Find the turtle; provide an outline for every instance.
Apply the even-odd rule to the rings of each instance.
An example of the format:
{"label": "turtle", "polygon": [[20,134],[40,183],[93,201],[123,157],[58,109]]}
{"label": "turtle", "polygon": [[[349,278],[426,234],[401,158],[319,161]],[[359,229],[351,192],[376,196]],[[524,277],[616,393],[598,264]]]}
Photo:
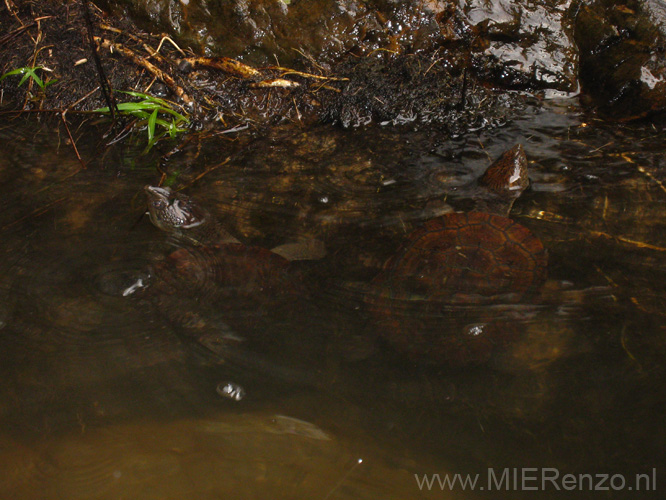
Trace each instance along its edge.
{"label": "turtle", "polygon": [[501,155],[478,180],[478,185],[488,193],[471,212],[453,212],[429,220],[409,234],[398,251],[385,262],[380,272],[372,281],[374,293],[369,293],[366,301],[382,337],[411,359],[429,363],[447,363],[453,365],[467,365],[480,363],[489,359],[495,344],[503,342],[514,330],[511,325],[496,321],[499,311],[497,305],[518,304],[535,294],[546,278],[547,252],[539,238],[527,228],[507,216],[515,199],[528,187],[527,159],[522,145],[518,144]]}
{"label": "turtle", "polygon": [[284,290],[283,286],[292,259],[280,254],[280,250],[274,251],[259,246],[245,245],[223,228],[221,224],[201,205],[191,198],[168,187],[145,186],[145,191],[148,197],[148,212],[151,222],[158,228],[172,235],[181,242],[180,248],[169,254],[159,266],[160,275],[177,279],[192,290],[215,287],[217,293],[229,298],[249,296],[260,293],[264,294],[279,293]]}
{"label": "turtle", "polygon": [[[144,190],[148,197],[148,214],[152,223],[158,228],[191,245],[208,256],[217,255],[221,259],[215,275],[211,277],[230,286],[238,285],[250,292],[257,289],[273,289],[277,284],[276,279],[280,272],[272,272],[287,268],[292,261],[321,259],[327,253],[323,243],[318,240],[305,238],[295,242],[286,243],[270,249],[258,246],[246,245],[232,235],[200,204],[191,198],[168,187],[145,186]],[[170,257],[182,267],[187,265],[188,259],[181,260],[183,252],[189,252],[191,248],[187,247],[172,253]]]}
{"label": "turtle", "polygon": [[145,186],[148,199],[148,214],[153,225],[175,238],[178,248],[151,266],[149,284],[142,293],[154,303],[163,317],[187,336],[213,351],[221,352],[229,338],[239,339],[231,330],[254,328],[267,311],[295,297],[303,297],[307,292],[303,273],[293,265],[293,261],[319,259],[326,253],[323,244],[317,240],[306,239],[270,249],[255,245],[243,244],[226,230],[200,203],[186,195],[166,187]]}

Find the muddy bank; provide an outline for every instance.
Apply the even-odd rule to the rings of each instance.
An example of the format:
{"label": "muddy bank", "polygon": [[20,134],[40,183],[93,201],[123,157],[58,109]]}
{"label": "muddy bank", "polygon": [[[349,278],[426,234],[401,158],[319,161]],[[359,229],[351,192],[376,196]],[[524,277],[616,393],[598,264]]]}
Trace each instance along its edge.
{"label": "muddy bank", "polygon": [[[171,136],[189,120],[189,129],[245,130],[290,123],[301,126],[324,122],[345,126],[427,124],[436,127],[443,137],[506,123],[525,102],[578,90],[579,46],[582,90],[591,94],[589,102],[610,117],[630,119],[661,112],[666,103],[661,64],[656,56],[662,44],[653,47],[644,42],[657,33],[662,41],[660,13],[646,0],[617,7],[564,0],[515,5],[504,1],[369,2],[343,1],[214,3],[203,0],[143,2],[103,1],[89,4],[89,20],[83,2],[23,1],[7,0],[0,13],[0,74],[6,76],[0,83],[2,105],[13,109],[67,111],[68,116],[105,107],[116,109],[140,98],[121,92],[132,91],[167,100],[169,109],[185,118],[175,125],[169,110],[160,109],[161,123]],[[149,128],[150,110],[125,114],[116,137],[135,126]],[[637,51],[638,55],[619,66],[616,62]]]}
{"label": "muddy bank", "polygon": [[458,53],[474,59],[472,66],[479,75],[502,86],[548,88],[575,91],[576,56],[569,23],[568,10],[571,0],[519,2],[467,0],[387,1],[330,0],[286,1],[263,0],[220,2],[204,0],[179,1],[103,0],[105,8],[131,16],[144,26],[156,27],[181,40],[198,53],[236,57],[252,64],[267,65],[278,60],[287,65],[298,65],[304,55],[329,68],[349,56],[363,57],[379,50],[399,54],[428,54],[438,50],[455,48]]}
{"label": "muddy bank", "polygon": [[[203,57],[197,48],[187,44],[187,37],[179,38],[145,32],[118,9],[105,10],[90,4],[90,24],[81,2],[61,3],[36,0],[19,4],[10,2],[0,14],[0,24],[6,34],[0,40],[0,71],[4,74],[22,68],[31,68],[37,78],[25,73],[8,76],[1,82],[3,104],[17,109],[66,111],[71,115],[109,105],[102,89],[107,86],[116,104],[133,99],[116,91],[136,91],[172,101],[177,112],[192,118],[193,127],[233,128],[239,126],[259,127],[288,122],[304,125],[325,121],[350,126],[380,124],[430,123],[436,125],[445,133],[454,134],[474,128],[503,123],[525,98],[493,87],[477,76],[470,55],[460,47],[469,45],[448,11],[441,11],[441,21],[448,26],[450,45],[413,43],[411,47],[391,45],[390,37],[378,37],[385,41],[368,45],[361,50],[350,50],[333,62],[331,57],[318,60],[303,52],[286,68],[275,63],[256,65],[221,56]],[[99,56],[99,64],[93,59],[93,42]],[[367,34],[359,39],[361,45],[373,37]]]}

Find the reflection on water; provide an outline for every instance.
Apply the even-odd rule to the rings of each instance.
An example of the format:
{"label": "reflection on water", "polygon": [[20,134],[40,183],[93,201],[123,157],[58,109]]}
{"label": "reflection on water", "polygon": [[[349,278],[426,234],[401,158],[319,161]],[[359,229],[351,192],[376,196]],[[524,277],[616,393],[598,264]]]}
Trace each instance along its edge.
{"label": "reflection on water", "polygon": [[[133,150],[109,149],[101,155],[94,139],[79,138],[82,156],[92,159],[84,171],[51,127],[17,122],[0,130],[5,153],[0,159],[0,398],[2,489],[15,498],[266,498],[450,498],[440,491],[420,492],[413,474],[482,471],[489,467],[557,467],[564,473],[640,474],[664,467],[664,290],[666,238],[660,132],[649,126],[620,127],[588,122],[571,102],[541,111],[529,109],[510,125],[448,141],[434,131],[387,128],[348,131],[324,127],[306,132],[284,128],[244,145],[207,137],[192,142],[161,167],[243,241],[266,248],[311,237],[327,244],[325,259],[292,263],[300,283],[274,303],[220,303],[224,285],[214,280],[198,293],[122,294],[141,279],[150,287],[156,264],[184,243],[169,238],[143,217],[143,185],[157,183],[156,157],[139,157]],[[495,157],[518,141],[524,144],[530,163],[531,188],[515,203],[511,216],[540,237],[549,253],[549,278],[536,298],[526,303],[483,307],[453,308],[454,320],[440,317],[444,329],[493,321],[511,331],[477,365],[454,367],[406,357],[384,341],[378,320],[366,308],[374,277],[411,230],[434,215],[472,208],[479,193],[474,181]],[[528,492],[500,491],[493,498],[531,498]],[[231,399],[219,393],[227,385],[245,396]],[[456,491],[452,498],[476,498],[480,493]],[[556,491],[547,491],[538,498],[558,498]]]}

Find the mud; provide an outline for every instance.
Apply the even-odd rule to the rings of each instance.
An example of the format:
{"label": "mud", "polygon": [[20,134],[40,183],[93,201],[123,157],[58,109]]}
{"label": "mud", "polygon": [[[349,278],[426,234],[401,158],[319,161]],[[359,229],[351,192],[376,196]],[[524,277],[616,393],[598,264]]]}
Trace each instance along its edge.
{"label": "mud", "polygon": [[[192,117],[192,128],[230,129],[241,126],[257,129],[287,122],[300,126],[329,121],[350,128],[371,123],[390,124],[426,123],[440,125],[443,132],[455,135],[466,130],[502,124],[525,97],[494,89],[478,78],[460,44],[426,50],[420,41],[411,52],[382,50],[373,51],[355,50],[334,64],[323,64],[303,54],[292,69],[276,65],[255,66],[227,57],[203,57],[165,35],[146,33],[128,17],[118,16],[90,4],[92,34],[102,70],[95,64],[83,4],[79,1],[66,3],[38,0],[19,3],[8,1],[0,14],[0,27],[5,34],[0,40],[0,75],[18,68],[33,67],[46,86],[42,88],[30,77],[19,87],[20,75],[8,76],[2,82],[2,104],[9,109],[67,112],[69,116],[107,106],[101,87],[105,85],[115,90],[144,92],[174,102],[181,112]],[[113,92],[116,102],[128,101],[127,95]]]}
{"label": "mud", "polygon": [[[336,3],[335,17],[321,24],[331,6],[324,2],[254,2],[254,13],[217,10],[202,0],[189,3],[166,1],[130,6],[122,1],[89,3],[90,23],[82,1],[6,0],[0,9],[0,76],[21,68],[31,68],[42,83],[32,77],[6,76],[0,83],[0,105],[5,109],[74,115],[132,100],[124,91],[140,92],[168,100],[179,113],[189,116],[191,130],[246,131],[245,136],[278,125],[290,124],[300,128],[324,122],[355,128],[371,124],[418,127],[425,124],[435,127],[442,137],[455,137],[468,131],[500,126],[511,120],[527,101],[533,106],[540,99],[578,89],[578,54],[574,40],[580,45],[582,90],[590,93],[590,103],[607,116],[630,120],[661,112],[665,104],[661,66],[656,57],[663,44],[648,49],[636,41],[653,37],[660,18],[649,9],[650,1],[637,1],[620,8],[599,8],[578,2],[531,2],[522,9],[502,1],[480,2],[474,0],[408,3]],[[146,120],[130,117],[119,121],[110,141],[118,140],[134,128],[146,128]],[[626,40],[607,46],[603,33],[618,25]],[[301,23],[308,11],[316,22]],[[214,28],[234,39],[211,35]],[[636,46],[640,56],[625,58]],[[202,25],[206,12],[216,15]],[[246,33],[250,26],[255,30],[253,36]],[[627,60],[619,68],[616,60]],[[260,23],[261,12],[267,25]]]}

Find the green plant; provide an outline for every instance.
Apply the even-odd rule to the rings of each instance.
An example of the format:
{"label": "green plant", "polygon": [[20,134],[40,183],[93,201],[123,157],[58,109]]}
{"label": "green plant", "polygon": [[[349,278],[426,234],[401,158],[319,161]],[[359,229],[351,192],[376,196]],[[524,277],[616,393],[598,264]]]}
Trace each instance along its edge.
{"label": "green plant", "polygon": [[10,76],[17,75],[23,75],[17,86],[21,86],[29,77],[43,90],[50,85],[56,82],[58,79],[52,79],[47,81],[43,81],[37,74],[36,71],[39,70],[45,71],[45,68],[41,66],[35,67],[24,67],[13,70],[6,73],[0,76],[0,81],[1,81]]}
{"label": "green plant", "polygon": [[[189,117],[176,111],[172,104],[162,99],[139,92],[127,91],[116,91],[141,99],[139,102],[122,102],[117,105],[117,109],[120,114],[132,116],[140,120],[140,124],[146,126],[148,137],[148,144],[145,151],[148,151],[158,140],[167,135],[173,138],[179,133],[187,130],[180,126],[189,123]],[[92,111],[99,113],[110,113],[109,107],[104,107]]]}

